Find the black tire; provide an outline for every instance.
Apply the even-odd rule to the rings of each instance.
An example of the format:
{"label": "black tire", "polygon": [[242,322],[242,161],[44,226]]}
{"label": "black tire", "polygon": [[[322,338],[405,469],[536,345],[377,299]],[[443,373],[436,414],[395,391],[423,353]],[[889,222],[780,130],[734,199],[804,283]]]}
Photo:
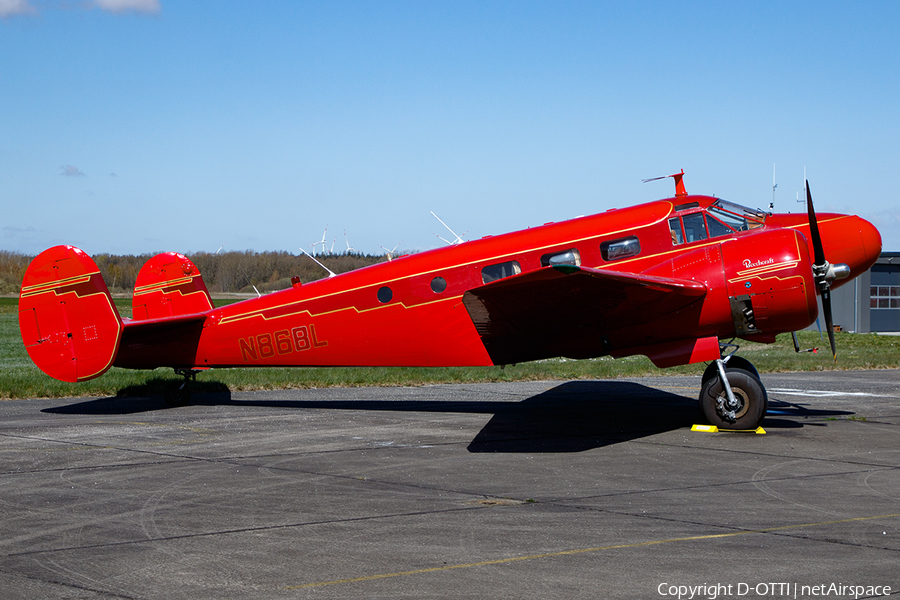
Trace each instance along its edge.
{"label": "black tire", "polygon": [[182,407],[187,405],[190,401],[190,397],[191,395],[186,382],[182,382],[169,386],[164,393],[164,398],[167,405],[171,407]]}
{"label": "black tire", "polygon": [[767,393],[759,378],[747,370],[730,368],[725,370],[737,404],[731,411],[727,405],[728,400],[721,380],[717,373],[702,384],[700,398],[700,406],[704,416],[709,423],[721,429],[742,430],[754,430],[759,426],[766,414],[768,403]]}
{"label": "black tire", "polygon": [[[746,371],[752,374],[756,379],[760,379],[759,374],[754,365],[747,360],[737,355],[732,355],[726,364],[726,372],[730,369],[738,369]],[[702,385],[713,378],[718,377],[718,371],[716,365],[716,361],[712,361],[706,368],[702,377]]]}

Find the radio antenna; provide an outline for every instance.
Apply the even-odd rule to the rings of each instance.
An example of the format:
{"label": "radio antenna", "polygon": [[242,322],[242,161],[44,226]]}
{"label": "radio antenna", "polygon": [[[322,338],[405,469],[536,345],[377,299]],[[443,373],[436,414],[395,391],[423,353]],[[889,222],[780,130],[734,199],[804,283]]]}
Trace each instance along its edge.
{"label": "radio antenna", "polygon": [[333,277],[337,275],[323,264],[307,252],[300,246],[301,253],[302,252],[317,264],[329,273],[328,277]]}
{"label": "radio antenna", "polygon": [[[453,245],[465,242],[462,238],[458,235],[442,220],[432,211],[430,211],[433,216],[446,228],[450,231],[450,232],[455,238],[455,240],[451,242],[447,242],[448,244]],[[440,236],[438,236],[441,240]],[[444,240],[445,242],[448,240]]]}
{"label": "radio antenna", "polygon": [[770,205],[770,210],[774,212],[775,195],[775,191],[777,187],[777,184],[775,178],[775,163],[773,163],[773,183],[772,190],[773,194],[772,201]]}

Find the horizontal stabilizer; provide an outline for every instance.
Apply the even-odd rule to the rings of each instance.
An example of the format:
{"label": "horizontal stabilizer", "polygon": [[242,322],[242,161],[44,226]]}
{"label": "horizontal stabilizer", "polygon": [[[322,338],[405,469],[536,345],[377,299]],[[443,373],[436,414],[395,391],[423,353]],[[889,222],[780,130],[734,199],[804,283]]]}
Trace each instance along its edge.
{"label": "horizontal stabilizer", "polygon": [[707,290],[704,284],[696,281],[618,272],[571,266],[553,266],[509,277],[468,291],[464,294],[463,302],[494,364],[506,364],[556,356],[585,357],[606,354],[600,344],[600,337],[626,323],[630,326],[646,323],[685,306],[704,296]]}
{"label": "horizontal stabilizer", "polygon": [[170,317],[140,320],[126,320],[117,358],[115,362],[116,367],[142,369],[162,367],[185,368],[195,368],[197,348],[202,330],[207,317],[204,312]]}

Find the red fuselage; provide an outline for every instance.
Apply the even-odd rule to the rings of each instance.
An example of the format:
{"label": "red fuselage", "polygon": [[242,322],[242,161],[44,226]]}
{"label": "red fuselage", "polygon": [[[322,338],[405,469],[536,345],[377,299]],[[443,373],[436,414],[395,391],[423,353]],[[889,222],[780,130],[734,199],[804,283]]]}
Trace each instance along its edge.
{"label": "red fuselage", "polygon": [[[804,328],[816,320],[817,305],[808,244],[809,230],[805,215],[761,215],[744,221],[710,209],[718,200],[707,196],[683,196],[476,240],[408,256],[208,311],[203,319],[169,332],[162,328],[152,335],[130,336],[128,320],[114,365],[131,368],[193,368],[277,365],[284,366],[448,366],[483,365],[561,355],[579,358],[607,355],[647,354],[663,365],[710,360],[706,355],[691,355],[690,346],[699,339],[742,337],[771,342],[775,334]],[[598,297],[593,315],[590,308],[567,314],[553,313],[554,299],[549,295],[535,327],[545,332],[558,326],[568,331],[567,342],[532,346],[518,355],[514,349],[491,355],[464,301],[466,292],[490,285],[493,281],[547,268],[548,264],[576,265],[583,268],[645,276],[651,289],[654,277],[699,282],[707,291],[683,306],[651,305],[637,313],[621,312],[634,290],[616,300],[619,318],[604,320],[604,299]],[[853,278],[871,267],[881,251],[880,235],[870,223],[856,216],[821,214],[818,220],[828,261],[848,264]],[[529,328],[518,325],[517,339],[527,339]],[[526,308],[540,307],[541,298],[530,297]],[[592,323],[580,331],[577,322]]]}

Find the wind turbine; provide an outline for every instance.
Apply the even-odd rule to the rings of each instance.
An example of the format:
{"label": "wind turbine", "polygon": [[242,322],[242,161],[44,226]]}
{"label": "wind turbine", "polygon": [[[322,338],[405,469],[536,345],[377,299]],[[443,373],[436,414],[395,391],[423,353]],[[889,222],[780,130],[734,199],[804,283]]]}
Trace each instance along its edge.
{"label": "wind turbine", "polygon": [[315,253],[315,248],[320,244],[322,245],[322,249],[321,253],[324,254],[326,253],[326,237],[328,225],[326,223],[326,227],[323,232],[323,236],[321,240],[315,242],[310,245],[312,249],[313,253]]}
{"label": "wind turbine", "polygon": [[356,249],[351,247],[347,238],[346,230],[344,230],[344,234],[346,246],[347,246],[346,253],[346,254],[350,254],[352,250]]}
{"label": "wind turbine", "polygon": [[393,249],[388,250],[386,247],[380,245],[378,246],[385,250],[389,261],[393,260],[393,253],[399,246],[402,242],[402,241],[396,244]]}

